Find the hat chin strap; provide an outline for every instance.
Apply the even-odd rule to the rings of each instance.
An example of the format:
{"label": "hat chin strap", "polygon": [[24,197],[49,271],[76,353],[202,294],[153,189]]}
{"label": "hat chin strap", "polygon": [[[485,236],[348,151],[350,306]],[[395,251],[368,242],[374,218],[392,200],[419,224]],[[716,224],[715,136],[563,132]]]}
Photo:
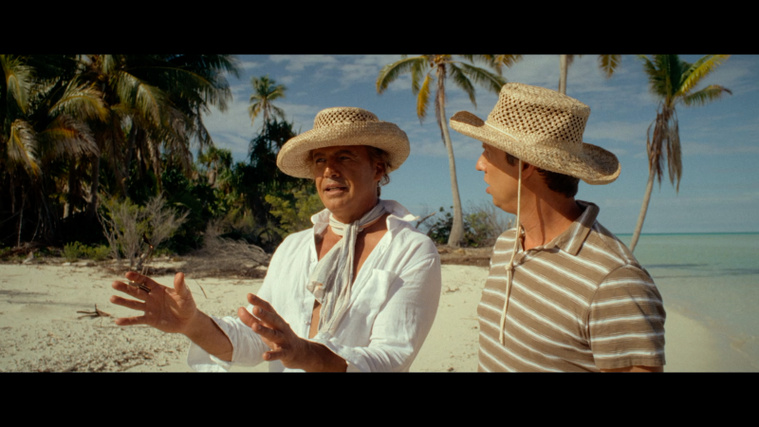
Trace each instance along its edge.
{"label": "hat chin strap", "polygon": [[517,206],[516,227],[516,231],[513,248],[510,261],[506,267],[507,273],[507,281],[504,298],[504,304],[501,315],[500,323],[499,340],[502,345],[504,344],[504,334],[506,315],[508,307],[509,299],[514,272],[514,262],[518,248],[521,226],[520,216],[521,212],[522,171],[523,160],[519,159],[518,166],[518,178]]}

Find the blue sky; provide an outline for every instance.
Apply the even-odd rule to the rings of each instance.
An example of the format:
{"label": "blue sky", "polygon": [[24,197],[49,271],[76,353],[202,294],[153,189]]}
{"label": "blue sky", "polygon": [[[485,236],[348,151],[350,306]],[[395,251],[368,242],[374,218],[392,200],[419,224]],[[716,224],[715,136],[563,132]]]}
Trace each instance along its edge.
{"label": "blue sky", "polygon": [[[391,183],[383,189],[383,197],[400,201],[418,216],[452,205],[447,156],[433,114],[420,123],[415,111],[415,100],[408,77],[396,81],[381,95],[376,92],[375,81],[382,66],[400,59],[401,55],[238,55],[241,77],[229,79],[234,99],[225,113],[214,111],[205,120],[217,146],[231,150],[236,161],[245,161],[249,142],[258,130],[259,123],[252,125],[247,110],[252,89],[250,77],[266,75],[287,87],[286,96],[276,104],[285,110],[296,131],[304,132],[312,128],[314,115],[321,109],[336,106],[355,106],[371,110],[382,120],[396,123],[409,135],[412,153],[405,164],[391,175]],[[678,107],[681,140],[683,145],[683,175],[678,194],[667,179],[655,187],[643,233],[720,232],[759,232],[759,131],[759,55],[734,55],[703,82],[723,85],[734,93],[703,107]],[[582,55],[570,67],[567,93],[589,105],[591,113],[585,132],[585,141],[605,148],[617,154],[622,166],[621,176],[613,183],[602,187],[581,183],[578,199],[592,201],[601,207],[600,221],[615,233],[631,233],[635,226],[643,197],[648,172],[645,150],[646,131],[656,114],[656,100],[650,95],[640,60],[633,56],[624,56],[620,67],[611,79],[606,79],[597,68],[596,55]],[[475,170],[475,162],[481,151],[481,143],[451,130],[462,202],[466,211],[490,202],[481,173]],[[503,72],[507,80],[556,89],[558,85],[559,55],[526,55],[520,62]],[[447,88],[447,116],[464,109],[485,118],[495,104],[498,96],[478,87],[476,108],[460,90],[449,84]],[[683,60],[694,61],[699,55],[682,55]]]}

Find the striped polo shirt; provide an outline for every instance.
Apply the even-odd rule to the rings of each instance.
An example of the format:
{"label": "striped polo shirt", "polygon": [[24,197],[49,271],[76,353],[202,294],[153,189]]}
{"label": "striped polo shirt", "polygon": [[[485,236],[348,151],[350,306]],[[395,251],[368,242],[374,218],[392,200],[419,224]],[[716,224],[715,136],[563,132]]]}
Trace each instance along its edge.
{"label": "striped polo shirt", "polygon": [[490,270],[477,311],[479,319],[479,371],[547,371],[564,372],[622,368],[635,365],[664,366],[664,332],[665,312],[660,294],[650,276],[640,265],[625,245],[596,221],[599,210],[595,204],[577,201],[585,211],[564,233],[545,245],[524,252],[520,241],[514,264],[515,268],[504,331],[504,345],[499,342],[500,322],[507,280],[506,269],[514,248],[515,229],[508,230],[499,237],[495,245]]}

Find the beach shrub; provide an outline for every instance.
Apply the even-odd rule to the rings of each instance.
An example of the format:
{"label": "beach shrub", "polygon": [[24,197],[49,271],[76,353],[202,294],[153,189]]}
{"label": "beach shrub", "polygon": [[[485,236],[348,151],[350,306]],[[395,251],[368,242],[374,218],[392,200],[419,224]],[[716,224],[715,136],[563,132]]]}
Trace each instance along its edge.
{"label": "beach shrub", "polygon": [[187,219],[188,212],[178,214],[174,209],[167,205],[163,197],[159,196],[150,199],[145,206],[139,206],[128,200],[120,200],[112,199],[103,203],[104,209],[100,216],[102,226],[108,240],[111,254],[116,259],[126,258],[129,262],[130,269],[140,270],[147,254],[173,235],[176,231]]}
{"label": "beach shrub", "polygon": [[110,254],[110,248],[106,245],[95,245],[97,246],[86,247],[86,257],[95,261],[102,261],[108,258]]}
{"label": "beach shrub", "polygon": [[62,250],[62,254],[65,260],[69,262],[74,262],[81,258],[99,261],[105,260],[110,255],[110,248],[105,245],[101,245],[89,246],[77,241],[65,244]]}
{"label": "beach shrub", "polygon": [[[491,247],[501,233],[511,227],[511,221],[507,214],[491,204],[481,204],[467,210],[464,214],[464,240],[462,245],[468,247]],[[438,244],[447,244],[453,221],[452,213],[440,206],[439,211],[441,215],[430,225],[420,224],[420,228],[427,227],[427,235]]]}
{"label": "beach shrub", "polygon": [[271,207],[270,213],[279,220],[279,226],[275,228],[275,232],[282,238],[291,233],[312,227],[310,217],[324,208],[318,194],[315,191],[304,188],[294,189],[290,197],[280,195],[266,194],[265,200]]}
{"label": "beach shrub", "polygon": [[72,262],[77,260],[84,255],[85,251],[85,246],[79,242],[72,242],[64,245],[62,252],[63,257],[67,261]]}

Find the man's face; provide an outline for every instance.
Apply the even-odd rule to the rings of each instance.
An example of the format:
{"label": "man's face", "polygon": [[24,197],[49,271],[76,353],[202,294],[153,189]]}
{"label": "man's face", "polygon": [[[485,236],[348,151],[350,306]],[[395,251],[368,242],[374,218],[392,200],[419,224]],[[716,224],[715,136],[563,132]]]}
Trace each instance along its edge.
{"label": "man's face", "polygon": [[492,196],[494,205],[509,213],[516,214],[517,208],[517,197],[519,165],[518,161],[515,165],[510,165],[506,158],[506,153],[502,150],[483,143],[483,152],[476,164],[476,170],[484,172],[484,180],[489,186],[485,191]]}
{"label": "man's face", "polygon": [[329,209],[336,218],[342,222],[347,223],[357,220],[377,203],[377,189],[378,183],[384,171],[382,164],[371,160],[367,147],[363,146],[339,146],[315,149],[311,153],[312,165],[317,191],[325,207]]}

